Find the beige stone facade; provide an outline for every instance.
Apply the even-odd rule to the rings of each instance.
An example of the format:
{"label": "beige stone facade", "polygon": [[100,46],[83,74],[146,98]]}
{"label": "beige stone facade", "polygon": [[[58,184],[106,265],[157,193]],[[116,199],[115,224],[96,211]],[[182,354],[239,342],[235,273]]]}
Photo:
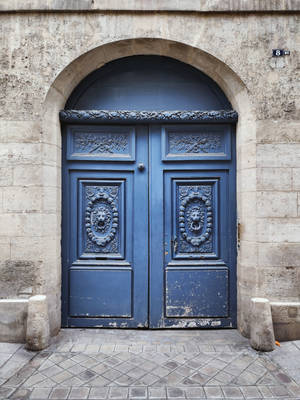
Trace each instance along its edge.
{"label": "beige stone facade", "polygon": [[[61,283],[61,129],[58,115],[72,91],[85,76],[109,61],[130,55],[153,54],[169,56],[194,66],[212,78],[223,90],[239,115],[237,130],[237,195],[239,230],[238,271],[238,327],[245,336],[250,334],[250,297],[265,297],[271,301],[279,336],[288,338],[287,322],[300,339],[300,133],[299,110],[299,53],[300,43],[298,5],[297,1],[166,1],[77,1],[1,1],[0,11],[1,46],[0,111],[0,294],[7,310],[7,299],[18,299],[40,294],[47,295],[51,331],[54,336],[60,328]],[[282,48],[290,51],[290,55],[276,58],[272,57],[272,48]],[[6,325],[13,322],[2,317],[0,324]],[[20,325],[24,323],[24,318],[18,320]]]}

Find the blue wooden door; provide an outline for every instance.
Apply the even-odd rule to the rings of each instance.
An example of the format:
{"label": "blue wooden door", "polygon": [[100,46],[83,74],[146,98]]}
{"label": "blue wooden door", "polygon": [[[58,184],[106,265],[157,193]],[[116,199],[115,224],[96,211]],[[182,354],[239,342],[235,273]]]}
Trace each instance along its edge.
{"label": "blue wooden door", "polygon": [[64,288],[63,309],[63,326],[144,327],[159,328],[234,327],[236,323],[235,226],[235,140],[231,125],[223,124],[178,124],[119,125],[66,125],[64,134],[63,257]]}
{"label": "blue wooden door", "polygon": [[148,327],[148,130],[146,126],[113,125],[66,125],[64,133],[63,215],[63,325],[71,327]]}
{"label": "blue wooden door", "polygon": [[235,327],[236,323],[236,248],[235,225],[236,218],[235,181],[235,139],[230,125],[222,124],[213,125],[197,124],[178,124],[174,125],[150,125],[150,246],[151,250],[150,261],[150,327],[155,328]]}

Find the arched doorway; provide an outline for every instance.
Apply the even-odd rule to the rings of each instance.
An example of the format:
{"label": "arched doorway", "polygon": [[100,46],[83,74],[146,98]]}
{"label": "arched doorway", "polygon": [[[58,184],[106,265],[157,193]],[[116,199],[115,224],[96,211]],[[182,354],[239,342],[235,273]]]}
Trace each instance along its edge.
{"label": "arched doorway", "polygon": [[157,56],[133,56],[110,62],[84,79],[72,93],[61,116],[63,127],[63,326],[100,327],[234,327],[236,323],[236,247],[235,145],[234,126],[237,116],[221,89],[208,77],[192,67],[170,58]]}

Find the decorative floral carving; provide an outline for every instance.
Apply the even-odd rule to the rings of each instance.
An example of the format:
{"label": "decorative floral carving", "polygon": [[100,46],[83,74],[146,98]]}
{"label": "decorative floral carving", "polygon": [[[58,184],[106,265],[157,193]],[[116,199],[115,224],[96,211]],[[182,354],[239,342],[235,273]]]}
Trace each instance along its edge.
{"label": "decorative floral carving", "polygon": [[119,226],[119,214],[117,205],[118,187],[114,186],[89,186],[86,190],[87,205],[85,215],[85,226],[87,237],[87,241],[86,250],[96,252],[117,252],[118,249],[116,237]]}
{"label": "decorative floral carving", "polygon": [[196,185],[192,186],[186,185],[181,185],[179,188],[178,218],[179,242],[179,252],[198,253],[206,253],[212,251],[212,237],[211,237],[213,226],[212,193],[211,186],[207,185]]}
{"label": "decorative floral carving", "polygon": [[181,111],[177,110],[171,111],[154,111],[118,110],[114,111],[106,110],[62,110],[60,113],[60,120],[66,123],[87,122],[85,123],[106,122],[127,121],[137,122],[135,121],[150,122],[158,121],[167,122],[174,122],[178,121],[182,122],[186,121],[191,122],[236,122],[238,118],[237,112],[233,110],[203,111],[199,110],[191,111]]}
{"label": "decorative floral carving", "polygon": [[95,133],[76,132],[74,135],[74,152],[77,153],[115,153],[125,153],[128,148],[128,135],[124,134]]}
{"label": "decorative floral carving", "polygon": [[169,133],[168,136],[169,149],[170,153],[219,153],[224,151],[222,144],[222,140],[221,135],[205,133],[194,133],[185,135],[173,133]]}

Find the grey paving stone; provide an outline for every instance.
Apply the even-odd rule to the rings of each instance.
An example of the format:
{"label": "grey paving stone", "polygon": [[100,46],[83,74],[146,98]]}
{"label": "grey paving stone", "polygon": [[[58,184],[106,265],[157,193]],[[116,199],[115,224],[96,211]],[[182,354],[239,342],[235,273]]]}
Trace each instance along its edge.
{"label": "grey paving stone", "polygon": [[245,398],[248,399],[259,399],[263,397],[262,395],[256,386],[243,386],[245,387],[241,387],[241,389]]}
{"label": "grey paving stone", "polygon": [[223,384],[228,384],[232,382],[234,378],[235,377],[231,375],[226,372],[222,371],[220,372],[214,376],[214,379],[218,381]]}
{"label": "grey paving stone", "polygon": [[31,395],[31,390],[27,389],[17,389],[10,397],[10,399],[17,400],[25,400],[29,399],[30,393]]}
{"label": "grey paving stone", "polygon": [[[133,364],[129,362],[125,362],[121,364],[114,367],[114,369],[121,372],[122,373],[126,373],[131,370],[135,368],[136,366]],[[95,370],[97,373],[97,370],[96,369],[92,369]]]}
{"label": "grey paving stone", "polygon": [[30,399],[40,399],[45,400],[43,399],[48,399],[49,396],[52,389],[50,388],[34,388],[31,394],[30,395]]}
{"label": "grey paving stone", "polygon": [[23,386],[28,387],[32,387],[37,383],[44,381],[46,378],[46,376],[45,376],[40,373],[35,373],[24,382]]}
{"label": "grey paving stone", "polygon": [[258,381],[259,377],[256,375],[248,371],[245,371],[241,373],[241,375],[237,377],[234,383],[241,386],[248,385],[254,385]]}
{"label": "grey paving stone", "polygon": [[289,384],[288,383],[287,387],[290,392],[295,396],[300,398],[300,386],[296,384],[293,382]]}
{"label": "grey paving stone", "polygon": [[204,385],[210,379],[209,377],[198,372],[196,372],[196,373],[190,376],[190,380],[194,383],[196,383],[200,385]]}
{"label": "grey paving stone", "polygon": [[68,398],[68,395],[70,391],[70,388],[56,387],[58,388],[54,388],[50,394],[49,399],[58,400],[64,400]]}
{"label": "grey paving stone", "polygon": [[54,365],[49,368],[45,369],[42,370],[42,374],[46,376],[47,377],[51,377],[60,373],[64,371],[63,369],[56,365]]}
{"label": "grey paving stone", "polygon": [[223,395],[222,391],[220,387],[204,387],[204,390],[207,398],[210,399],[215,399],[224,398]]}
{"label": "grey paving stone", "polygon": [[68,399],[73,400],[79,399],[80,400],[87,399],[89,394],[90,388],[88,387],[79,387],[75,388],[73,387],[69,395]]}
{"label": "grey paving stone", "polygon": [[177,372],[173,372],[163,378],[167,379],[166,380],[168,385],[170,386],[177,385],[182,381],[183,377],[179,374],[175,373]]}
{"label": "grey paving stone", "polygon": [[149,373],[140,378],[140,382],[144,385],[148,386],[153,384],[159,380],[160,378],[157,376],[151,373]]}
{"label": "grey paving stone", "polygon": [[7,362],[12,355],[13,354],[7,353],[0,353],[0,367],[6,362]]}
{"label": "grey paving stone", "polygon": [[7,379],[9,378],[19,370],[22,366],[18,361],[14,361],[12,356],[1,368],[0,371],[0,378]]}
{"label": "grey paving stone", "polygon": [[139,387],[134,387],[129,389],[129,398],[132,399],[146,399],[147,397],[147,388]]}
{"label": "grey paving stone", "polygon": [[16,352],[18,349],[22,347],[22,344],[15,343],[11,343],[1,342],[0,345],[0,353],[12,354]]}
{"label": "grey paving stone", "polygon": [[224,386],[222,386],[222,388],[224,395],[225,399],[244,399],[244,397],[240,389],[236,387]]}
{"label": "grey paving stone", "polygon": [[122,387],[118,388],[110,388],[109,397],[109,399],[127,399],[128,397],[128,388],[125,388]]}
{"label": "grey paving stone", "polygon": [[90,390],[89,396],[88,398],[92,400],[105,399],[107,398],[109,389],[108,388],[100,387],[92,387]]}
{"label": "grey paving stone", "polygon": [[0,399],[5,398],[10,396],[10,394],[12,394],[15,389],[16,388],[4,387],[0,387]]}
{"label": "grey paving stone", "polygon": [[136,381],[136,379],[135,379],[124,374],[125,375],[122,375],[113,381],[115,382],[111,383],[114,384],[118,386],[133,386]]}
{"label": "grey paving stone", "polygon": [[164,387],[149,387],[148,390],[148,394],[150,399],[165,399],[166,397],[166,388]]}
{"label": "grey paving stone", "polygon": [[61,383],[66,380],[72,377],[73,377],[73,375],[67,371],[65,370],[55,375],[50,378],[57,383]]}
{"label": "grey paving stone", "polygon": [[169,387],[168,389],[167,387],[167,394],[168,398],[184,398],[185,396],[185,391],[180,388],[173,387]]}
{"label": "grey paving stone", "polygon": [[95,359],[91,358],[88,359],[80,363],[84,368],[90,368],[97,365],[98,363],[99,365],[99,361]]}
{"label": "grey paving stone", "polygon": [[186,396],[187,398],[194,399],[199,399],[206,398],[204,391],[205,390],[201,387],[187,387],[185,388]]}
{"label": "grey paving stone", "polygon": [[96,373],[90,370],[86,370],[82,372],[77,376],[77,377],[84,382],[88,382],[89,381],[93,378],[97,376]]}
{"label": "grey paving stone", "polygon": [[279,397],[290,397],[290,394],[286,387],[282,386],[270,386],[270,389],[274,396]]}
{"label": "grey paving stone", "polygon": [[60,386],[75,387],[82,386],[83,384],[81,380],[74,376],[66,380],[61,383],[60,382]]}
{"label": "grey paving stone", "polygon": [[143,369],[136,367],[134,368],[128,372],[127,371],[127,375],[133,378],[136,378],[137,379],[141,377],[146,374],[146,370],[145,372]]}
{"label": "grey paving stone", "polygon": [[111,382],[107,379],[101,376],[97,376],[97,377],[92,379],[92,380],[89,381],[89,385],[92,386],[97,386],[95,387],[104,386],[110,383]]}

